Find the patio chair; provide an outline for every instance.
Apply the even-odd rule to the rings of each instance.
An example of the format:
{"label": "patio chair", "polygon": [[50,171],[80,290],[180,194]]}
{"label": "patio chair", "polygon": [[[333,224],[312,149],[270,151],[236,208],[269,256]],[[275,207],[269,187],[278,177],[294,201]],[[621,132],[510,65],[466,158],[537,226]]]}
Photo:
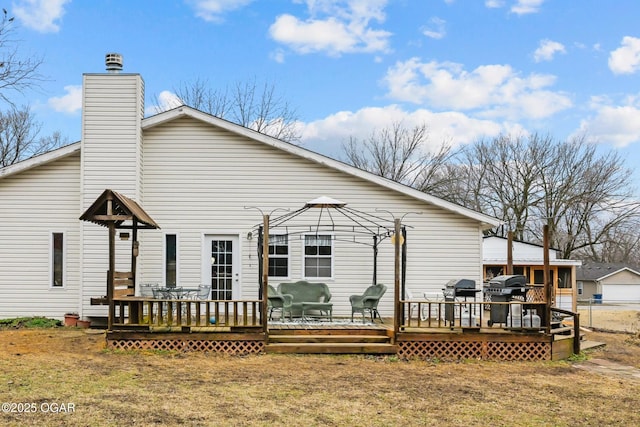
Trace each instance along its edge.
{"label": "patio chair", "polygon": [[287,311],[289,313],[289,317],[291,320],[292,315],[291,311],[292,307],[293,296],[289,294],[283,294],[279,293],[272,285],[268,285],[268,299],[267,303],[268,305],[269,315],[268,319],[272,320],[273,312],[279,310],[281,314],[279,315],[282,322]]}
{"label": "patio chair", "polygon": [[200,285],[196,294],[195,295],[195,299],[200,300],[206,300],[210,298],[211,292],[212,287],[209,285]]}
{"label": "patio chair", "polygon": [[363,317],[363,323],[365,322],[366,312],[370,314],[372,322],[374,321],[376,316],[380,319],[381,323],[383,323],[382,319],[377,309],[379,301],[388,288],[383,284],[377,284],[368,287],[362,295],[351,295],[349,299],[352,307],[351,321],[353,322],[354,312],[362,313]]}
{"label": "patio chair", "polygon": [[[405,289],[406,298],[405,298],[409,303],[409,314],[408,318],[411,319],[413,315],[414,310],[418,308],[419,306],[418,302],[419,300],[413,292],[408,288]],[[418,315],[420,314],[419,312]]]}

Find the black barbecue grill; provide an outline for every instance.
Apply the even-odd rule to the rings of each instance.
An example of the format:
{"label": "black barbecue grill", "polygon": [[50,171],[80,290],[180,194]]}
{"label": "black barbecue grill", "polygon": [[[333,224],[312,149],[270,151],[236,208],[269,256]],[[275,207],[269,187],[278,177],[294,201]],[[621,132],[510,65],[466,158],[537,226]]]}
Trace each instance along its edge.
{"label": "black barbecue grill", "polygon": [[[516,297],[522,297],[526,301],[526,293],[530,286],[527,286],[527,280],[525,276],[521,275],[501,275],[490,280],[488,285],[485,289],[485,294],[491,302],[510,302]],[[506,323],[509,310],[509,306],[505,304],[492,304],[490,308],[490,318],[487,325],[491,326],[495,323]]]}
{"label": "black barbecue grill", "polygon": [[[476,294],[481,291],[476,288],[476,283],[474,280],[466,279],[452,279],[446,283],[445,288],[443,288],[443,294],[445,302],[448,301],[454,301],[458,298],[464,298],[466,302],[466,297],[473,297],[475,302]],[[445,322],[448,321],[453,325],[455,318],[454,304],[445,304]]]}

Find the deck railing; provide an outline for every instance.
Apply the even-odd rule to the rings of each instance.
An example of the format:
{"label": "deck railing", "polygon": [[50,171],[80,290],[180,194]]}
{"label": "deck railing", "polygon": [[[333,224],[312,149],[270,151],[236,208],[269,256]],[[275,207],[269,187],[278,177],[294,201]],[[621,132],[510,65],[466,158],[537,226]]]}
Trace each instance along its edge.
{"label": "deck railing", "polygon": [[162,299],[135,297],[123,297],[114,300],[114,310],[112,324],[114,329],[122,328],[131,329],[186,327],[208,328],[231,327],[239,328],[246,327],[262,327],[259,300],[204,300],[182,299]]}
{"label": "deck railing", "polygon": [[544,302],[515,301],[505,302],[451,301],[406,300],[402,300],[401,304],[404,309],[404,317],[400,328],[455,328],[472,329],[489,328],[495,325],[508,329],[539,331],[545,328],[547,323],[544,316],[546,306]]}

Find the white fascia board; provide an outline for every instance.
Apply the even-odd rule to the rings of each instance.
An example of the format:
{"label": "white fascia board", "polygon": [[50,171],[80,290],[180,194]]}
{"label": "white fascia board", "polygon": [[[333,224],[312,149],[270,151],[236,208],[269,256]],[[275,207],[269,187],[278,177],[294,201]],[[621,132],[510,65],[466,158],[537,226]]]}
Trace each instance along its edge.
{"label": "white fascia board", "polygon": [[27,170],[65,157],[80,151],[81,146],[79,141],[40,155],[35,156],[25,160],[6,167],[1,169],[0,170],[0,179],[22,172]]}
{"label": "white fascia board", "polygon": [[[554,259],[549,261],[549,266],[582,266],[582,260]],[[536,259],[514,259],[512,263],[513,265],[526,266],[544,266],[544,260]],[[505,259],[499,259],[496,258],[492,259],[483,259],[483,264],[494,264],[505,265],[509,262]]]}
{"label": "white fascia board", "polygon": [[632,269],[627,267],[624,267],[620,269],[594,280],[600,281],[608,278],[624,271],[627,271],[633,274],[640,276],[640,273]]}
{"label": "white fascia board", "polygon": [[490,216],[477,212],[417,190],[410,187],[357,168],[342,162],[298,146],[266,135],[217,117],[199,111],[187,106],[183,106],[143,119],[142,129],[145,130],[181,117],[189,117],[200,120],[233,133],[246,137],[311,161],[369,181],[419,200],[477,221],[481,223],[483,229],[488,229],[501,225],[502,221]]}

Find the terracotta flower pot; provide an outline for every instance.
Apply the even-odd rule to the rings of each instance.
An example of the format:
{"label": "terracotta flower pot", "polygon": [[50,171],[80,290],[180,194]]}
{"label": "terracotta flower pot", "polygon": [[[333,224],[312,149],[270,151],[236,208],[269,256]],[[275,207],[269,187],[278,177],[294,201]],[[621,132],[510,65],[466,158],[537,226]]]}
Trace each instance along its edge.
{"label": "terracotta flower pot", "polygon": [[80,317],[76,314],[72,313],[66,313],[64,317],[64,325],[68,327],[75,327],[79,318]]}
{"label": "terracotta flower pot", "polygon": [[82,328],[89,328],[90,326],[90,321],[86,320],[77,320],[77,327]]}

